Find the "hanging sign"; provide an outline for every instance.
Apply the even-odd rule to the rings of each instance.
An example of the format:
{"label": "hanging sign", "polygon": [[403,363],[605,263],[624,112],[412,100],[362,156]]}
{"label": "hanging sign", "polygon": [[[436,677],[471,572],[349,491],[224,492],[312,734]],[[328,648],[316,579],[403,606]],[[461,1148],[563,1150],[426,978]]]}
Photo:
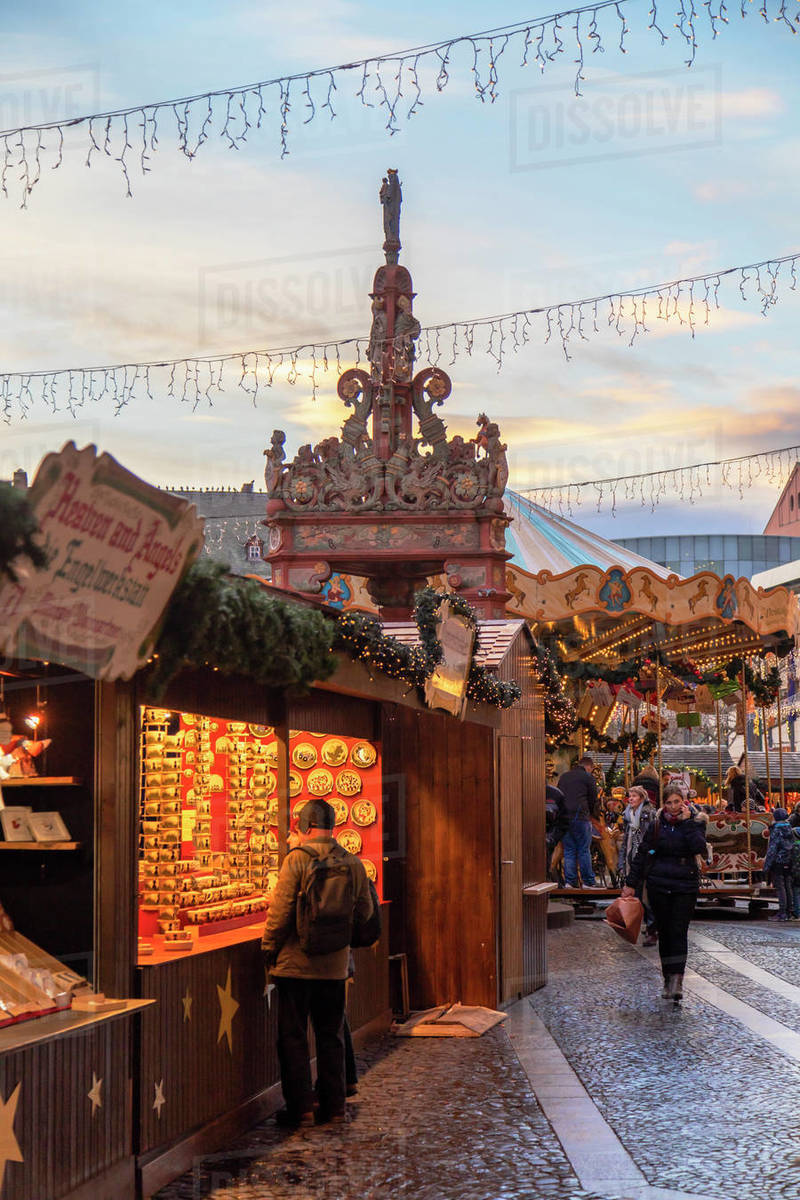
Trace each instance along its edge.
{"label": "hanging sign", "polygon": [[41,659],[66,665],[97,679],[128,679],[148,660],[169,598],[203,544],[203,523],[194,506],[148,484],[91,445],[79,451],[71,441],[61,451],[44,457],[28,495],[40,529],[40,539],[47,555],[47,566],[39,571],[23,560],[17,565],[18,582],[0,585],[0,650],[13,657]]}
{"label": "hanging sign", "polygon": [[437,630],[443,653],[442,659],[425,682],[425,700],[429,707],[444,709],[458,717],[463,717],[465,709],[467,683],[472,656],[475,634],[472,625],[463,617],[452,611],[449,601],[445,599],[441,603],[438,614],[438,626]]}

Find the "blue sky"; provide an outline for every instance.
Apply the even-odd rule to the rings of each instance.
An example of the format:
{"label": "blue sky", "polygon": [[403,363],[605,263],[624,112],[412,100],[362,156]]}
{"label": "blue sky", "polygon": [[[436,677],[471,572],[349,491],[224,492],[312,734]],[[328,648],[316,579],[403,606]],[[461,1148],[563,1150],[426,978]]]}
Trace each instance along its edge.
{"label": "blue sky", "polygon": [[[572,50],[540,77],[537,67],[520,68],[517,48],[501,58],[499,97],[493,105],[476,103],[461,49],[443,95],[427,94],[421,112],[389,140],[379,113],[358,106],[355,77],[336,92],[340,118],[303,128],[299,96],[292,111],[292,155],[280,162],[274,122],[236,153],[211,140],[192,164],[181,158],[166,130],[151,175],[133,177],[134,199],[128,200],[114,163],[98,160],[86,171],[78,149],[34,192],[27,212],[3,201],[0,259],[0,360],[9,371],[230,351],[368,331],[370,279],[381,258],[382,225],[376,190],[387,166],[398,166],[403,182],[402,259],[414,274],[417,317],[427,324],[587,296],[795,251],[800,147],[794,116],[800,106],[799,38],[756,17],[734,18],[715,43],[700,20],[697,60],[690,73],[664,3],[666,46],[644,31],[649,0],[627,6],[632,32],[624,56],[615,49],[615,17],[606,14],[607,51],[587,61],[583,101],[574,101]],[[446,418],[451,432],[471,433],[477,412],[487,410],[502,426],[516,487],[654,469],[797,443],[800,294],[787,291],[766,318],[730,285],[721,294],[723,308],[693,340],[672,325],[630,345],[610,331],[579,345],[568,364],[558,346],[534,340],[499,373],[485,354],[456,360]],[[4,64],[0,82],[1,126],[16,112],[70,114],[158,99],[336,63],[543,13],[537,6],[409,3],[393,8],[355,3],[74,3],[36,3],[3,17]],[[159,394],[114,416],[108,404],[89,409],[77,420],[35,408],[26,422],[14,419],[0,440],[0,475],[35,466],[42,453],[69,438],[95,442],[145,477],[162,484],[235,485],[262,475],[264,447],[275,424],[286,429],[290,447],[335,432],[343,417],[331,377],[314,403],[305,387],[278,381],[256,409],[236,392],[197,414]],[[653,514],[635,504],[613,519],[586,506],[575,517],[607,536],[763,528],[778,492],[762,486],[744,497],[714,489],[693,507],[665,503]]]}

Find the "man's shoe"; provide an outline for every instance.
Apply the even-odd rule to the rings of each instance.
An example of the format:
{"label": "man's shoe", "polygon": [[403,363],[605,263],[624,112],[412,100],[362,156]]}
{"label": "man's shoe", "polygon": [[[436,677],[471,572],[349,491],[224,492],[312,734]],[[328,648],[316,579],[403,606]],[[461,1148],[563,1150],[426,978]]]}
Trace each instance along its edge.
{"label": "man's shoe", "polygon": [[669,999],[671,994],[670,989],[670,979],[665,979],[663,985],[661,993],[661,998],[665,999]]}
{"label": "man's shoe", "polygon": [[643,935],[642,941],[642,945],[648,947],[656,946],[658,943],[658,939],[657,934],[648,932]]}
{"label": "man's shoe", "polygon": [[324,1125],[341,1125],[348,1122],[349,1116],[346,1110],[330,1113],[321,1110],[317,1112],[316,1119],[317,1124]]}
{"label": "man's shoe", "polygon": [[274,1114],[277,1125],[286,1128],[312,1127],[314,1124],[314,1115],[313,1111],[301,1113],[296,1113],[284,1108],[279,1110]]}

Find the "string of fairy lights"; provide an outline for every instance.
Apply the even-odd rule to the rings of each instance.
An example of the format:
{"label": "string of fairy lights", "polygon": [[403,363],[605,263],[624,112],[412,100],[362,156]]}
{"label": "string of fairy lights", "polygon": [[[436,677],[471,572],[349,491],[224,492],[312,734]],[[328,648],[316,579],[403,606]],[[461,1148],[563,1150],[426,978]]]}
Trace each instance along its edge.
{"label": "string of fairy lights", "polygon": [[613,46],[627,54],[632,24],[658,38],[661,47],[674,37],[682,48],[687,67],[695,63],[700,37],[718,38],[733,14],[745,18],[751,13],[796,35],[800,26],[800,14],[790,0],[652,0],[636,6],[632,0],[597,0],[590,4],[480,32],[458,34],[444,40],[345,63],[219,89],[0,130],[0,189],[5,197],[18,193],[23,209],[44,176],[59,168],[70,154],[80,155],[87,167],[104,159],[118,165],[128,197],[132,195],[132,173],[150,174],[159,151],[169,143],[190,161],[213,139],[226,149],[239,150],[259,132],[271,128],[282,159],[289,155],[291,134],[299,127],[336,119],[341,107],[340,90],[351,80],[355,90],[352,99],[381,115],[387,134],[393,135],[422,110],[427,99],[445,91],[453,76],[469,78],[475,96],[481,103],[495,103],[501,91],[501,72],[534,66],[540,75],[557,60],[573,62],[575,95],[581,96],[590,62]]}
{"label": "string of fairy lights", "polygon": [[800,455],[800,443],[730,458],[614,477],[510,490],[505,493],[511,505],[521,512],[535,504],[564,516],[571,516],[582,505],[584,493],[588,493],[597,512],[607,508],[615,516],[618,503],[637,503],[653,512],[662,500],[676,496],[692,505],[713,487],[719,486],[737,493],[740,500],[756,485],[763,482],[773,489],[782,487],[794,468]]}
{"label": "string of fairy lights", "polygon": [[[500,371],[512,357],[535,341],[559,344],[567,361],[571,361],[573,348],[608,330],[630,345],[662,323],[694,336],[713,322],[713,313],[721,308],[720,288],[735,283],[740,301],[756,305],[765,317],[778,302],[782,289],[797,292],[800,251],[761,261],[661,283],[504,313],[422,327],[416,357],[440,369],[483,352]],[[292,386],[303,380],[315,399],[327,374],[341,375],[344,366],[367,364],[368,336],[265,349],[252,349],[224,354],[106,365],[0,373],[0,410],[7,424],[14,416],[27,417],[37,402],[54,413],[65,411],[75,417],[89,403],[111,402],[116,414],[137,398],[171,398],[196,409],[224,398],[227,389],[239,389],[255,404],[276,379]]]}

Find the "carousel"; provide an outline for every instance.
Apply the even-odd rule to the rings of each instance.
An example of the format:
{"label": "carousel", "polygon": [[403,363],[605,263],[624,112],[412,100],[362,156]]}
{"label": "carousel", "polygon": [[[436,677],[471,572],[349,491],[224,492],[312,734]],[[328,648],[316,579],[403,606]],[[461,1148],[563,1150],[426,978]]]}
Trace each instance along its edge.
{"label": "carousel", "polygon": [[[509,491],[506,513],[514,519],[507,539],[514,556],[507,566],[508,613],[526,618],[540,646],[543,685],[549,696],[552,718],[548,723],[548,741],[554,773],[585,751],[610,764],[601,777],[610,819],[599,823],[597,846],[601,873],[612,891],[617,884],[613,823],[615,803],[646,762],[658,773],[659,798],[671,774],[681,775],[707,813],[710,860],[704,867],[706,889],[753,896],[759,889],[768,836],[770,803],[789,801],[781,706],[785,703],[786,663],[800,636],[800,600],[786,588],[755,589],[747,579],[703,571],[684,579]],[[684,746],[666,746],[664,733],[671,727],[702,730],[706,741],[716,738],[716,770],[699,771],[673,761]],[[779,738],[767,768],[766,797],[755,785],[747,722],[766,725],[771,716]],[[731,785],[737,773],[743,775],[741,811],[731,811]],[[740,734],[742,750],[732,761],[728,743],[731,731]]]}

